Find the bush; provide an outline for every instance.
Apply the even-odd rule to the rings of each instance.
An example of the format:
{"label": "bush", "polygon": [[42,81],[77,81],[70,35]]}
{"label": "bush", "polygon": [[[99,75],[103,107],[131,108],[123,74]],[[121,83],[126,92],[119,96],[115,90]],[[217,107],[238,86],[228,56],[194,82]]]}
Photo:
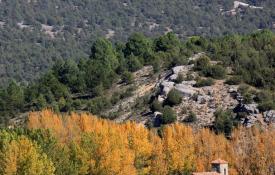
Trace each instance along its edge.
{"label": "bush", "polygon": [[104,92],[104,88],[101,82],[100,84],[92,89],[93,94],[95,97],[100,96],[102,96]]}
{"label": "bush", "polygon": [[241,84],[238,89],[238,91],[242,94],[244,94],[248,92],[249,90],[250,92],[250,86],[249,86],[245,84]]}
{"label": "bush", "polygon": [[202,56],[204,57],[201,57],[197,60],[195,62],[194,69],[198,71],[204,70],[204,69],[210,65],[210,58],[206,56]]}
{"label": "bush", "polygon": [[89,101],[88,106],[87,106],[89,111],[93,114],[97,114],[97,115],[101,113],[104,110],[111,106],[111,104],[106,97],[97,97]]}
{"label": "bush", "polygon": [[172,106],[180,104],[182,101],[182,97],[180,93],[180,92],[175,89],[173,89],[168,93],[167,98],[165,103],[168,105]]}
{"label": "bush", "polygon": [[120,100],[121,94],[118,92],[114,92],[112,95],[111,99],[110,100],[111,104],[113,105],[118,104],[116,103]]}
{"label": "bush", "polygon": [[230,136],[233,129],[233,120],[231,111],[223,111],[220,109],[219,109],[214,113],[215,117],[214,126],[213,126],[217,134],[218,133],[223,133],[227,136]]}
{"label": "bush", "polygon": [[82,104],[81,100],[77,99],[78,100],[74,100],[72,103],[72,107],[75,109],[80,109]]}
{"label": "bush", "polygon": [[165,106],[163,110],[163,115],[161,117],[161,123],[164,124],[169,124],[175,122],[177,118],[176,115],[173,110],[170,106]]}
{"label": "bush", "polygon": [[212,78],[209,78],[205,79],[201,79],[197,80],[197,82],[195,86],[198,87],[210,86],[214,84],[214,80]]}
{"label": "bush", "polygon": [[186,76],[186,80],[185,78],[186,81],[191,81],[195,79],[195,78],[192,74],[191,72],[188,72]]}
{"label": "bush", "polygon": [[174,66],[181,65],[186,65],[188,62],[188,60],[185,56],[181,55],[179,56],[174,56],[172,61],[172,65]]}
{"label": "bush", "polygon": [[225,83],[229,85],[239,85],[242,81],[241,77],[239,76],[232,76],[234,77],[229,77],[231,78],[227,79]]}
{"label": "bush", "polygon": [[258,106],[259,110],[263,112],[265,111],[269,111],[270,110],[275,109],[275,103],[272,101],[267,101],[265,102],[261,102]]}
{"label": "bush", "polygon": [[203,75],[209,77],[211,77],[217,79],[223,79],[225,77],[226,73],[226,72],[225,68],[220,65],[215,65],[211,66],[208,66],[203,68],[202,71]]}
{"label": "bush", "polygon": [[274,96],[271,91],[261,91],[257,93],[256,94],[255,101],[259,103],[262,102],[266,101],[270,101],[274,100],[274,99],[273,95]]}
{"label": "bush", "polygon": [[194,112],[190,112],[188,116],[184,119],[184,123],[185,122],[191,123],[197,121],[197,117],[195,113]]}
{"label": "bush", "polygon": [[138,58],[138,57],[131,55],[130,57],[129,55],[128,62],[128,67],[129,71],[134,72],[142,68],[143,65],[142,64]]}
{"label": "bush", "polygon": [[127,71],[126,71],[122,74],[122,78],[121,76],[123,82],[127,84],[129,84],[133,83],[134,79],[133,74]]}
{"label": "bush", "polygon": [[150,99],[148,95],[147,95],[140,97],[135,100],[135,103],[134,108],[137,110],[144,110],[145,108],[147,109],[149,102]]}
{"label": "bush", "polygon": [[163,110],[163,106],[162,105],[158,100],[154,100],[151,105],[151,109],[153,112],[158,111],[162,111]]}
{"label": "bush", "polygon": [[253,94],[249,91],[243,94],[241,95],[243,95],[243,99],[245,104],[249,104],[253,102]]}
{"label": "bush", "polygon": [[135,87],[133,86],[128,88],[127,88],[125,92],[120,95],[120,99],[128,98],[128,97],[132,96],[135,89]]}
{"label": "bush", "polygon": [[179,74],[175,81],[174,82],[178,84],[182,82],[183,80],[184,82],[184,78],[183,74]]}

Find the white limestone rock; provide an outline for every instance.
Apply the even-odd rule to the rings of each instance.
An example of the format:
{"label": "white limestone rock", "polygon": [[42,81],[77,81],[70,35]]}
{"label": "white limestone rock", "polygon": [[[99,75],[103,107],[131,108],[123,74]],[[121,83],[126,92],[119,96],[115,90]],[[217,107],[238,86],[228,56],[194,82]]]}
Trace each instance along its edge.
{"label": "white limestone rock", "polygon": [[161,83],[162,93],[162,94],[167,95],[168,95],[168,94],[174,87],[175,83],[170,81],[164,81]]}
{"label": "white limestone rock", "polygon": [[177,84],[175,87],[175,89],[179,91],[181,93],[183,97],[192,97],[196,92],[196,90],[191,86],[183,84]]}
{"label": "white limestone rock", "polygon": [[264,112],[264,121],[268,123],[275,123],[275,110],[269,110],[271,111]]}

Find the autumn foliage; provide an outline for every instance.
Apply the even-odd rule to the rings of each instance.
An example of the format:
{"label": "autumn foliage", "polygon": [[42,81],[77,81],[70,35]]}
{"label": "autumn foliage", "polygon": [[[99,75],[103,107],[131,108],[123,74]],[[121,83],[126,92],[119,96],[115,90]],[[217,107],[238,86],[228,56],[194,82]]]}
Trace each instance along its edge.
{"label": "autumn foliage", "polygon": [[[49,129],[53,136],[57,138],[57,142],[52,147],[50,151],[46,149],[45,153],[35,151],[38,147],[35,139],[29,139],[34,143],[30,143],[24,138],[20,138],[19,141],[13,142],[9,148],[4,148],[8,155],[2,155],[0,163],[6,165],[1,167],[14,167],[14,160],[10,159],[9,150],[17,150],[20,146],[20,142],[25,142],[36,149],[28,151],[39,155],[41,160],[45,162],[49,170],[55,170],[55,174],[82,174],[123,175],[128,174],[133,175],[137,174],[144,175],[189,174],[194,171],[206,171],[210,170],[210,162],[215,159],[220,158],[227,160],[229,164],[231,175],[239,174],[242,175],[270,174],[275,163],[275,130],[271,128],[267,131],[254,128],[250,129],[240,128],[234,131],[231,139],[227,139],[222,135],[217,135],[208,129],[203,129],[196,132],[189,127],[181,124],[170,125],[162,129],[160,136],[153,131],[148,130],[141,125],[129,122],[122,124],[118,124],[83,113],[79,114],[75,113],[68,115],[55,114],[50,110],[45,110],[41,112],[30,113],[28,124],[28,129]],[[9,171],[2,168],[1,171]],[[15,155],[19,158],[22,159],[19,155]]]}

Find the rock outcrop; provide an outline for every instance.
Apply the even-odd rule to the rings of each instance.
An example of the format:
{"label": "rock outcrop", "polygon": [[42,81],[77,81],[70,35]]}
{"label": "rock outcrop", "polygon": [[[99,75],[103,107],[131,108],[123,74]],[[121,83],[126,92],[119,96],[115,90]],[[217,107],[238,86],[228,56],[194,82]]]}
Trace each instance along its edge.
{"label": "rock outcrop", "polygon": [[[193,71],[192,69],[194,65],[184,65],[182,66],[177,66],[171,69],[171,72],[165,78],[160,80],[159,85],[160,86],[156,86],[158,92],[156,95],[159,102],[163,102],[167,97],[168,93],[173,89],[178,90],[182,96],[182,103],[178,105],[173,107],[175,112],[177,113],[177,120],[182,121],[186,118],[191,111],[195,113],[198,119],[197,125],[203,126],[207,126],[212,124],[214,120],[214,113],[218,108],[227,109],[233,109],[238,103],[235,97],[241,98],[237,91],[238,87],[236,86],[225,85],[223,80],[217,80],[213,86],[203,87],[193,87],[197,82],[193,80],[189,81],[183,81],[178,84],[176,80],[180,74],[183,78],[187,78],[188,73]],[[200,53],[188,59],[193,61],[199,58],[204,55],[204,53]]]}
{"label": "rock outcrop", "polygon": [[[112,113],[121,112],[120,116],[114,120],[120,122],[127,120],[132,120],[142,124],[149,123],[154,125],[152,126],[160,126],[160,116],[163,115],[159,112],[153,113],[148,106],[136,112],[134,106],[138,98],[147,95],[157,99],[161,103],[165,101],[169,92],[173,89],[175,89],[179,91],[182,97],[182,102],[178,105],[174,106],[173,109],[177,115],[177,119],[179,122],[184,121],[191,111],[196,115],[197,121],[192,125],[199,127],[211,126],[215,120],[214,113],[219,109],[227,110],[228,109],[232,109],[235,114],[240,114],[240,122],[245,126],[250,127],[258,123],[275,123],[275,111],[269,111],[263,114],[259,110],[257,104],[244,104],[242,95],[238,91],[238,85],[228,85],[224,83],[224,80],[215,80],[215,82],[212,86],[200,87],[194,87],[196,80],[189,80],[187,77],[190,73],[195,74],[192,69],[194,65],[183,65],[181,66],[177,66],[169,70],[156,75],[152,74],[152,67],[146,67],[141,70],[134,73],[136,89],[131,97],[126,98],[121,102],[115,105],[112,110],[108,111],[108,113]],[[204,54],[200,53],[189,59],[194,61]],[[126,88],[125,85],[119,85],[114,89],[119,89]],[[179,74],[185,80],[180,82],[178,79]]]}
{"label": "rock outcrop", "polygon": [[175,89],[178,90],[183,97],[191,97],[198,92],[197,91],[197,90],[190,85],[188,84],[190,83],[184,84],[186,83],[180,83],[182,84],[177,84],[175,85]]}
{"label": "rock outcrop", "polygon": [[264,121],[267,123],[272,124],[270,123],[275,124],[275,110],[269,110],[271,111],[264,112]]}
{"label": "rock outcrop", "polygon": [[259,109],[257,107],[258,105],[254,103],[252,104],[247,104],[239,103],[234,109],[233,111],[236,113],[241,113],[239,112],[243,113],[247,113],[248,115],[259,114]]}

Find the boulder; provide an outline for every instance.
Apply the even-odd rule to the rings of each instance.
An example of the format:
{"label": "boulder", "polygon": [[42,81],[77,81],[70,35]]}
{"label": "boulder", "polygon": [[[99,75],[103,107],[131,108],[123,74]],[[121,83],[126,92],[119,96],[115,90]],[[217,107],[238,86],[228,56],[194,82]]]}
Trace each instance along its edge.
{"label": "boulder", "polygon": [[155,113],[154,111],[153,117],[155,118],[159,117],[163,115],[161,112],[156,111]]}
{"label": "boulder", "polygon": [[159,95],[158,98],[158,102],[162,103],[163,102],[165,101],[165,97],[163,95]]}
{"label": "boulder", "polygon": [[258,105],[254,103],[252,104],[244,104],[240,103],[234,108],[233,112],[234,111],[235,113],[244,112],[248,114],[259,114],[259,109],[257,107]]}
{"label": "boulder", "polygon": [[181,84],[188,85],[192,86],[196,84],[196,81],[192,80],[193,81],[182,81]]}
{"label": "boulder", "polygon": [[271,111],[264,112],[264,121],[267,123],[275,123],[275,110],[269,110]]}
{"label": "boulder", "polygon": [[198,103],[201,104],[205,104],[208,100],[209,102],[210,97],[205,95],[198,95],[197,100]]}
{"label": "boulder", "polygon": [[169,78],[169,80],[174,81],[178,78],[178,74],[172,74]]}
{"label": "boulder", "polygon": [[257,108],[258,106],[258,104],[254,103],[252,104],[247,104],[244,106],[245,108],[248,112],[248,113],[255,114],[259,114],[259,109]]}
{"label": "boulder", "polygon": [[173,73],[177,75],[183,71],[187,70],[187,67],[185,66],[177,66],[173,68],[172,69]]}
{"label": "boulder", "polygon": [[191,97],[196,93],[196,89],[195,91],[194,88],[191,86],[183,84],[177,84],[175,87],[175,89],[179,91],[182,95],[182,96],[187,97]]}
{"label": "boulder", "polygon": [[198,53],[187,59],[190,61],[195,61],[204,55],[206,54],[203,52],[199,53]]}
{"label": "boulder", "polygon": [[238,88],[236,87],[231,87],[228,89],[228,93],[237,93],[238,92]]}
{"label": "boulder", "polygon": [[175,83],[170,81],[163,81],[161,84],[162,94],[167,95],[174,87]]}
{"label": "boulder", "polygon": [[258,121],[259,123],[258,115],[249,115],[245,117],[246,118],[241,119],[241,123],[246,127],[250,127],[254,126]]}

